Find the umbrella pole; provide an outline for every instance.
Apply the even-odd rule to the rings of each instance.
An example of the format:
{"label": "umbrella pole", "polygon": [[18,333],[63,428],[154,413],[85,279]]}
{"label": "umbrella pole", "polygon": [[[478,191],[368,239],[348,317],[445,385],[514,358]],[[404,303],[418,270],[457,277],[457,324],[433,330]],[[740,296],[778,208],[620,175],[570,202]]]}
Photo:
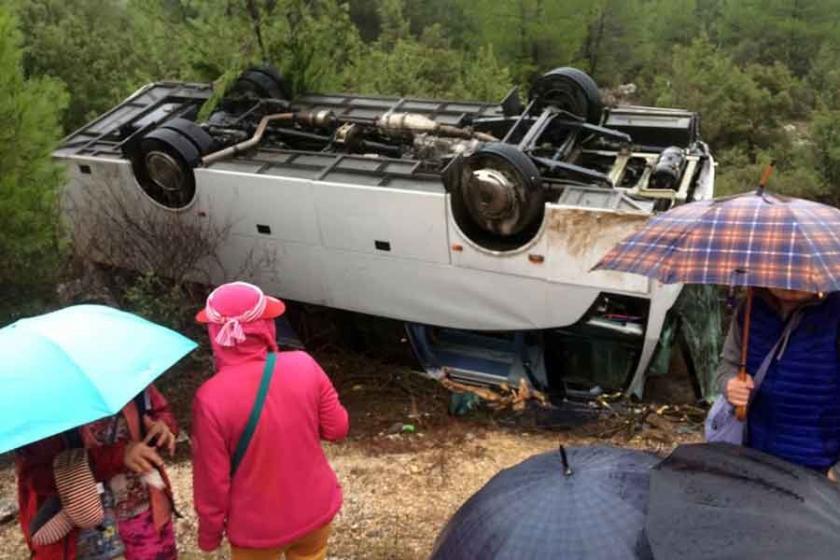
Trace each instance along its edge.
{"label": "umbrella pole", "polygon": [[[738,375],[739,380],[746,381],[748,374],[746,369],[747,363],[748,347],[753,291],[752,287],[747,287],[747,297],[746,301],[744,323],[742,331],[741,354]],[[764,169],[760,178],[756,194],[763,195],[766,186],[774,170],[775,161],[771,161]],[[747,417],[747,406],[738,406],[736,409],[736,416],[739,421],[744,422]]]}
{"label": "umbrella pole", "polygon": [[[748,374],[746,368],[747,364],[748,348],[750,325],[753,291],[752,287],[747,287],[747,294],[744,321],[742,332],[741,353],[738,375],[739,380],[746,381]],[[746,406],[738,406],[736,409],[736,416],[739,421],[745,421],[747,416],[747,410]]]}

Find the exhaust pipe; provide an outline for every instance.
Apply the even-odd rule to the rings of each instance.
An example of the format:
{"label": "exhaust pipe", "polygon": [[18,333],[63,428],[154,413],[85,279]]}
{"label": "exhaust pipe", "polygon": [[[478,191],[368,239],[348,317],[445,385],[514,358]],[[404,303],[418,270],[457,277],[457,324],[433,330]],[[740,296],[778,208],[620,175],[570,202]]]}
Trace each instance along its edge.
{"label": "exhaust pipe", "polygon": [[295,113],[278,113],[263,117],[258,125],[254,135],[250,138],[246,140],[207,155],[202,158],[202,165],[207,166],[222,159],[234,156],[250,149],[259,144],[269,123],[275,121],[293,121],[295,117]]}

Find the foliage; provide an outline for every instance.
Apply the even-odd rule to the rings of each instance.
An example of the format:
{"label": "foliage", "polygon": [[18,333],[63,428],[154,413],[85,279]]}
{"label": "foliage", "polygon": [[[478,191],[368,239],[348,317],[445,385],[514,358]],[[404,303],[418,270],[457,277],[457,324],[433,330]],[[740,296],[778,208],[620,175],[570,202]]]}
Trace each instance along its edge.
{"label": "foliage", "polygon": [[0,113],[11,126],[0,129],[0,208],[11,217],[0,224],[0,259],[21,264],[12,275],[0,273],[4,296],[15,293],[7,284],[49,278],[59,254],[55,227],[55,186],[62,179],[47,157],[58,136],[73,129],[106,110],[148,81],[167,79],[213,81],[219,93],[250,65],[265,62],[278,66],[297,91],[316,90],[496,101],[514,84],[526,92],[535,78],[554,67],[573,65],[589,72],[603,88],[630,82],[637,84],[636,101],[689,108],[701,112],[701,132],[719,162],[717,187],[720,194],[752,188],[766,160],[778,161],[771,188],[790,194],[840,203],[840,0],[462,0],[73,0],[7,0],[0,11]]}
{"label": "foliage", "polygon": [[46,77],[25,79],[22,70],[21,35],[17,28],[17,21],[6,9],[0,8],[0,119],[4,124],[0,129],[0,212],[4,218],[0,222],[0,260],[4,265],[0,270],[0,312],[16,299],[31,296],[47,285],[58,265],[59,243],[56,227],[56,188],[62,179],[61,169],[51,162],[49,155],[61,133],[59,119],[68,99],[60,82]]}
{"label": "foliage", "polygon": [[815,167],[821,178],[826,184],[834,202],[840,201],[840,110],[825,110],[817,113],[814,118],[811,127],[811,134]]}
{"label": "foliage", "polygon": [[807,79],[810,91],[818,108],[830,109],[840,109],[840,45],[832,45],[826,44],[821,49],[814,61]]}
{"label": "foliage", "polygon": [[123,302],[126,308],[152,321],[169,327],[179,331],[193,330],[194,324],[193,316],[199,307],[198,299],[189,291],[189,287],[185,284],[173,282],[150,273],[131,278],[123,292]]}
{"label": "foliage", "polygon": [[435,98],[461,98],[499,101],[512,85],[507,69],[499,63],[490,47],[480,50],[474,54],[464,54],[452,49],[442,35],[440,26],[433,26],[425,31],[420,39],[402,36],[397,32],[389,35],[383,32],[383,39],[371,46],[359,60],[348,76],[346,87],[357,92]]}
{"label": "foliage", "polygon": [[715,47],[707,38],[701,37],[693,41],[690,45],[674,47],[671,65],[656,81],[657,104],[684,107],[701,112],[703,137],[717,151],[740,145],[746,149],[751,162],[755,161],[759,147],[768,147],[785,140],[780,131],[782,123],[793,115],[793,103],[790,90],[797,82],[784,67],[779,65],[767,66],[755,65],[742,69],[728,56]]}
{"label": "foliage", "polygon": [[576,61],[580,67],[588,72],[603,86],[618,85],[626,78],[632,78],[633,70],[638,68],[645,57],[641,29],[646,23],[646,14],[638,0],[599,0],[590,4],[586,20],[586,32]]}
{"label": "foliage", "polygon": [[582,0],[514,0],[503,2],[492,0],[457,0],[464,12],[474,19],[477,31],[473,41],[482,44],[489,43],[499,55],[501,61],[512,69],[512,74],[516,82],[526,85],[540,73],[554,67],[571,64],[579,52],[585,36],[587,20],[592,14],[586,10],[590,3]]}
{"label": "foliage", "polygon": [[774,158],[776,167],[768,185],[768,189],[779,194],[802,197],[823,201],[827,201],[830,193],[826,189],[820,177],[811,164],[811,153],[807,148],[799,147],[780,159],[776,157],[780,154],[761,153],[755,162],[751,162],[746,153],[738,148],[722,152],[719,156],[718,163],[722,171],[718,176],[716,182],[716,195],[721,196],[740,193],[755,189],[762,172],[768,163]]}
{"label": "foliage", "polygon": [[771,64],[778,62],[786,66],[793,74],[801,77],[807,74],[813,60],[823,44],[828,41],[836,41],[837,25],[840,20],[840,0],[729,0],[721,3],[721,14],[719,30],[720,44],[731,53],[735,60],[742,64],[752,63]]}
{"label": "foliage", "polygon": [[64,121],[65,129],[69,131],[108,109],[140,85],[145,77],[140,74],[146,60],[126,36],[134,25],[123,3],[100,0],[78,0],[70,3],[60,0],[29,0],[20,2],[19,15],[25,46],[24,66],[28,75],[56,77],[65,83],[71,93],[69,105]]}
{"label": "foliage", "polygon": [[185,47],[185,22],[190,11],[184,3],[158,0],[126,0],[125,8],[131,24],[125,31],[123,41],[129,43],[136,56],[133,61],[135,68],[136,80],[132,87],[138,87],[145,83],[153,81],[185,79],[195,80],[199,78],[198,74],[188,63],[191,50]]}
{"label": "foliage", "polygon": [[282,0],[261,2],[250,0],[223,3],[207,0],[194,3],[194,14],[186,18],[184,40],[186,44],[187,62],[192,74],[201,79],[212,80],[223,74],[260,62],[270,63],[278,67],[290,81],[295,91],[324,90],[338,89],[342,82],[343,73],[357,58],[362,44],[358,32],[350,19],[348,6],[333,0]]}

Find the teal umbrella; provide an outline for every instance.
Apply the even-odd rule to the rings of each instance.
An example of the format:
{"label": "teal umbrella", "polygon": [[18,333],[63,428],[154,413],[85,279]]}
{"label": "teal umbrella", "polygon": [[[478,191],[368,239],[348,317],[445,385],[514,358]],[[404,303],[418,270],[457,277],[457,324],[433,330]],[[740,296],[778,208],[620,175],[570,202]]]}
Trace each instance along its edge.
{"label": "teal umbrella", "polygon": [[129,313],[98,305],[77,305],[44,315],[20,320],[0,330],[0,453],[7,451],[86,423],[115,414],[129,401],[180,359],[196,347],[194,342],[178,333]]}

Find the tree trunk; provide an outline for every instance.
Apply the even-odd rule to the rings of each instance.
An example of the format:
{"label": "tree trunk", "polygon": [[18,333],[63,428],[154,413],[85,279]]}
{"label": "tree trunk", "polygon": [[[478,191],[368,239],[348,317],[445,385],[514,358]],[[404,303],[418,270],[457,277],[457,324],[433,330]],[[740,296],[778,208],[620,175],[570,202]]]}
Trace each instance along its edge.
{"label": "tree trunk", "polygon": [[268,63],[268,58],[267,51],[263,39],[261,29],[261,18],[260,9],[255,0],[246,0],[246,9],[248,13],[259,48],[261,57],[263,63]]}

